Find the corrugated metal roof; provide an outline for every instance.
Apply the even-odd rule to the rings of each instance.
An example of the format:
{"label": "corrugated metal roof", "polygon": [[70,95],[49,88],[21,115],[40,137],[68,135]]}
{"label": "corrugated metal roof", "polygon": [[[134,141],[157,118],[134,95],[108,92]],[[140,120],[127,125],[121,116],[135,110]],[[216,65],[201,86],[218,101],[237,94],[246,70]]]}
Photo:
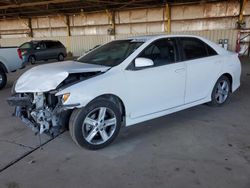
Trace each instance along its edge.
{"label": "corrugated metal roof", "polygon": [[0,19],[15,18],[19,17],[20,18],[26,18],[34,16],[56,15],[69,14],[74,14],[78,13],[102,11],[107,9],[112,11],[117,10],[131,9],[138,8],[143,8],[159,6],[163,6],[167,3],[172,4],[179,4],[196,3],[213,2],[217,2],[222,0],[167,0],[169,1],[163,0],[112,0],[114,1],[108,0],[50,0],[4,0],[0,2]]}

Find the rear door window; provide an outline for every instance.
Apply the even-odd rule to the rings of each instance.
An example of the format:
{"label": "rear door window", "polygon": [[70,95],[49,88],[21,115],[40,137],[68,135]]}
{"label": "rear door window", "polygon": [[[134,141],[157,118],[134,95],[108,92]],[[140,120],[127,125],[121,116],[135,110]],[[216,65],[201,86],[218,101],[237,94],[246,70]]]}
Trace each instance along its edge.
{"label": "rear door window", "polygon": [[183,52],[184,60],[190,60],[195,59],[202,58],[210,56],[217,55],[217,52],[211,47],[207,44],[201,40],[196,38],[188,37],[181,37],[180,40],[181,47]]}
{"label": "rear door window", "polygon": [[216,51],[211,47],[209,45],[205,44],[207,48],[208,54],[208,56],[211,56],[218,55]]}
{"label": "rear door window", "polygon": [[200,58],[207,57],[208,55],[206,48],[203,42],[198,39],[194,38],[180,38],[181,45],[183,52],[184,59],[187,60],[197,59]]}

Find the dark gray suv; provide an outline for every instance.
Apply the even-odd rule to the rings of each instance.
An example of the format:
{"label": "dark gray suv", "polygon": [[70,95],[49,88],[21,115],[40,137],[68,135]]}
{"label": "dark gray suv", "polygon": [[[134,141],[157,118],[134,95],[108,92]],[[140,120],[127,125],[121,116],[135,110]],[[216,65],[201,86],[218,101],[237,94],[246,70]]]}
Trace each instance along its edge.
{"label": "dark gray suv", "polygon": [[23,44],[19,47],[22,53],[22,55],[24,62],[28,62],[32,64],[33,64],[37,61],[44,60],[46,61],[50,59],[56,59],[59,61],[63,61],[67,54],[65,46],[59,41],[47,40],[43,40],[39,41],[33,41],[27,42]]}

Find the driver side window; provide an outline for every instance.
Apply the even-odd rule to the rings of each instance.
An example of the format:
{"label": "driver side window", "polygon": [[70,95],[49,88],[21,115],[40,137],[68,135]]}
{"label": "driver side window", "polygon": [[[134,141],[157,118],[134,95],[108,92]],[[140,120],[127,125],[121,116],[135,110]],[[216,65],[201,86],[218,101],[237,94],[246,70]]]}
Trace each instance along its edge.
{"label": "driver side window", "polygon": [[164,39],[161,39],[156,41],[149,45],[146,49],[142,51],[138,57],[141,57],[150,59],[154,62],[154,66],[160,66],[172,63],[175,63],[177,59],[177,53],[175,41],[173,38]]}

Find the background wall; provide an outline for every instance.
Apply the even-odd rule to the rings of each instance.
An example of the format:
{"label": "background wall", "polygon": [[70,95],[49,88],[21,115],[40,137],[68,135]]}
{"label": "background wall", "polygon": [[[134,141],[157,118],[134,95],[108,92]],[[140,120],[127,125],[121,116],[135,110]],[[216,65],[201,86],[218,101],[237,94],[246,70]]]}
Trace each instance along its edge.
{"label": "background wall", "polygon": [[[69,16],[70,32],[72,36],[68,36],[66,16],[59,14],[56,16],[31,18],[31,23],[33,38],[28,37],[30,34],[29,21],[26,19],[4,20],[0,21],[0,42],[1,46],[16,46],[33,39],[54,39],[62,41],[69,51],[73,52],[77,56],[82,54],[87,50],[98,44],[102,44],[114,39],[118,39],[125,38],[129,36],[139,35],[158,34],[166,33],[166,7],[159,7],[157,8],[143,9],[120,11],[115,12],[115,27],[116,33],[114,36],[108,35],[107,31],[111,26],[111,20],[106,12],[88,13],[83,13]],[[171,33],[180,33],[193,34],[203,36],[217,43],[219,39],[229,39],[229,50],[235,50],[237,35],[236,25],[238,18],[239,10],[240,6],[238,1],[225,1],[217,3],[207,3],[187,5],[175,5],[171,6]],[[250,29],[250,2],[248,2],[244,12],[246,27]]]}

